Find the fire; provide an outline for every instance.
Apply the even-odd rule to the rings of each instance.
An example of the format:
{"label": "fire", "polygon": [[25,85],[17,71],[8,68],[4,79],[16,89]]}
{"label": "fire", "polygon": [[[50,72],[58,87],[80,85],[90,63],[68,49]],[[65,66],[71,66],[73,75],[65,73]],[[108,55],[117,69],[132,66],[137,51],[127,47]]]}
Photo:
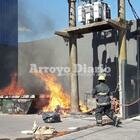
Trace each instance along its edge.
{"label": "fire", "polygon": [[[70,112],[70,94],[69,94],[65,91],[64,90],[62,86],[58,81],[56,76],[52,74],[36,73],[35,75],[39,77],[39,78],[45,82],[46,95],[43,96],[48,96],[48,92],[49,94],[49,98],[47,98],[49,101],[49,103],[44,106],[42,110],[45,112],[53,111],[55,110],[57,106],[59,106],[63,109],[67,111],[68,109]],[[86,106],[80,101],[80,110],[83,112],[87,112],[88,110]],[[64,111],[63,113],[65,113]]]}
{"label": "fire", "polygon": [[87,106],[85,105],[80,101],[80,110],[84,113],[88,112],[89,110]]}
{"label": "fire", "polygon": [[0,90],[0,95],[8,95],[12,96],[13,94],[13,96],[17,95],[20,96],[25,94],[25,92],[24,88],[23,88],[19,85],[17,83],[17,73],[16,75],[15,73],[11,75],[11,83],[6,87]]}
{"label": "fire", "polygon": [[[40,109],[45,112],[49,112],[54,111],[59,105],[63,114],[69,111],[70,111],[70,94],[64,90],[62,86],[58,81],[56,76],[52,74],[36,73],[35,76],[39,77],[43,82],[44,80],[45,88],[45,92],[41,94],[40,94],[39,98],[36,102],[36,108]],[[15,73],[11,75],[11,83],[6,87],[0,90],[0,95],[4,95],[15,96],[15,95],[20,96],[25,95],[25,89],[18,84],[17,79],[17,74]],[[80,109],[82,112],[86,112],[87,110],[86,106],[80,101]]]}
{"label": "fire", "polygon": [[55,110],[57,106],[59,106],[64,109],[69,109],[70,107],[70,97],[67,92],[65,92],[61,84],[57,82],[59,81],[57,79],[54,75],[50,74],[38,73],[35,75],[37,76],[42,80],[43,80],[45,84],[46,94],[48,94],[48,90],[50,92],[49,99],[49,104],[45,106],[44,106],[42,110],[45,112],[53,111]]}

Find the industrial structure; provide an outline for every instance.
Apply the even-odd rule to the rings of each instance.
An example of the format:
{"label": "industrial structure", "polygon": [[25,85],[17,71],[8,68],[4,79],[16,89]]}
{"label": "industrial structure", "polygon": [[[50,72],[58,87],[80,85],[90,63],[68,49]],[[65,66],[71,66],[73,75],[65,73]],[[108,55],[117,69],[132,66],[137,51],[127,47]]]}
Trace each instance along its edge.
{"label": "industrial structure", "polygon": [[[129,25],[130,24],[126,22],[125,7],[125,0],[118,0],[118,21],[114,21],[109,18],[111,18],[110,9],[108,5],[107,4],[100,1],[95,1],[81,0],[85,2],[85,4],[79,6],[78,9],[78,21],[82,22],[85,26],[80,27],[76,27],[76,15],[75,11],[76,7],[76,0],[68,0],[69,6],[69,14],[70,28],[65,30],[61,32],[56,32],[56,34],[65,38],[69,37],[70,50],[70,59],[71,72],[71,76],[73,75],[73,65],[77,64],[77,46],[76,39],[80,37],[84,34],[96,31],[96,32],[105,30],[110,29],[117,29],[119,33],[119,41],[118,39],[119,45],[118,65],[119,77],[118,83],[119,85],[119,98],[121,106],[120,109],[121,116],[122,118],[126,118],[126,108],[125,104],[126,94],[126,86],[125,82],[126,78],[126,72],[127,56],[126,37],[126,33]],[[71,77],[71,104],[72,108],[71,107],[72,112],[76,112],[78,109],[79,102],[78,101],[78,90],[76,93],[77,86],[78,88],[77,76],[73,77]],[[138,100],[138,104],[139,104],[139,98]],[[138,105],[138,110],[140,110]],[[71,54],[75,54],[73,55],[71,55]],[[74,42],[72,41],[75,40]]]}
{"label": "industrial structure", "polygon": [[106,3],[101,1],[97,1],[93,0],[94,1],[83,1],[79,3],[78,10],[77,9],[78,13],[78,22],[80,22],[84,24],[87,24],[99,21],[104,21],[102,20],[110,19],[111,17],[111,11],[109,5]]}

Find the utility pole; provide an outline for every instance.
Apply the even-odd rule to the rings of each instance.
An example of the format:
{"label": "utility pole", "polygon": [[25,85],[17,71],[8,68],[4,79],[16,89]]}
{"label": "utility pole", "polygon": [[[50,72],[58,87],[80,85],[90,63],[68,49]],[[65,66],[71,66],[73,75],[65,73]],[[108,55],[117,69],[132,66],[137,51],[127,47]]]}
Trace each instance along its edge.
{"label": "utility pole", "polygon": [[[140,97],[140,19],[137,19],[137,92],[139,99]],[[140,102],[139,104],[139,114],[140,112]]]}
{"label": "utility pole", "polygon": [[[119,84],[120,100],[120,105],[121,105],[120,109],[121,117],[125,118],[125,96],[126,98],[125,93],[125,72],[127,60],[127,55],[126,40],[126,29],[122,29],[124,30],[120,30],[119,33]],[[118,8],[119,22],[122,24],[126,24],[126,20],[125,5],[125,0],[118,0],[118,5],[119,3]]]}
{"label": "utility pole", "polygon": [[[79,94],[78,89],[79,91],[78,86],[78,76],[77,69],[76,65],[78,60],[77,59],[77,39],[74,33],[73,32],[70,36],[69,43],[69,49],[70,69],[71,69],[70,76],[71,92],[71,112],[74,113],[79,112]],[[69,27],[75,27],[76,25],[76,0],[68,0],[69,8]]]}
{"label": "utility pole", "polygon": [[118,0],[118,17],[120,17],[120,0]]}

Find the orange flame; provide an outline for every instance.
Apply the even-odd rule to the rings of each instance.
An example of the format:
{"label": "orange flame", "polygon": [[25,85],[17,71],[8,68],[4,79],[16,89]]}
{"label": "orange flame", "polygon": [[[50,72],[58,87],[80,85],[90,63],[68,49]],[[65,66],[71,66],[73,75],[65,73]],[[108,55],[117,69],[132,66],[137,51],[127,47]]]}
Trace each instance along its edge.
{"label": "orange flame", "polygon": [[[65,91],[60,83],[58,83],[57,77],[54,75],[53,74],[35,73],[35,75],[41,79],[43,82],[44,80],[45,88],[45,92],[41,94],[40,95],[36,105],[37,108],[42,110],[42,111],[47,112],[54,111],[59,105],[62,110],[61,110],[63,114],[69,111],[70,111],[70,95]],[[13,96],[18,95],[16,96],[21,96],[25,94],[25,92],[24,88],[19,85],[18,86],[17,78],[17,74],[15,73],[11,75],[11,83],[6,87],[0,90],[0,95],[6,95]],[[82,112],[86,112],[87,110],[86,106],[80,101],[80,109]]]}
{"label": "orange flame", "polygon": [[[57,79],[54,75],[50,74],[48,74],[38,73],[34,75],[38,76],[41,80],[43,80],[45,84],[45,88],[47,92],[49,89],[50,94],[49,101],[49,105],[44,106],[42,110],[46,112],[53,111],[55,110],[58,105],[62,108],[65,109],[69,109],[70,107],[70,97],[64,90],[61,84],[59,83],[58,83]],[[48,92],[45,93],[48,94]]]}
{"label": "orange flame", "polygon": [[6,87],[0,90],[0,95],[8,95],[13,96],[11,95],[15,96],[16,95],[20,96],[25,94],[25,92],[24,88],[23,88],[19,85],[17,83],[17,74],[12,74],[11,77],[11,81],[10,85],[9,85]]}
{"label": "orange flame", "polygon": [[79,105],[80,103],[80,110],[84,113],[85,113],[89,111],[90,111],[87,106],[80,101]]}
{"label": "orange flame", "polygon": [[[44,106],[42,110],[45,112],[53,111],[55,110],[57,106],[59,106],[66,111],[66,112],[63,112],[63,114],[66,113],[69,109],[70,112],[70,95],[65,91],[64,90],[62,86],[58,81],[55,75],[51,74],[38,73],[34,74],[39,77],[39,78],[45,82],[46,94],[47,97],[48,95],[48,89],[50,94],[49,95],[50,97],[46,99],[49,99],[49,104],[46,104],[46,106]],[[88,110],[88,109],[80,100],[80,110],[83,112],[87,112]]]}

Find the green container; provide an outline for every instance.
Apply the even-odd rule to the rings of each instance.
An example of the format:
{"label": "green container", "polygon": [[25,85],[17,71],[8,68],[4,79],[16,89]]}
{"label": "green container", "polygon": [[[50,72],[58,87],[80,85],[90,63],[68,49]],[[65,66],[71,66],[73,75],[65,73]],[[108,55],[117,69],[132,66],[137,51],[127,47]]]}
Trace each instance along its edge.
{"label": "green container", "polygon": [[14,110],[14,104],[13,100],[9,99],[3,99],[2,102],[2,113],[5,113],[12,114]]}
{"label": "green container", "polygon": [[0,103],[1,105],[1,113],[14,114],[27,114],[31,106],[32,100],[33,99],[1,99]]}
{"label": "green container", "polygon": [[2,113],[2,99],[0,99],[0,113]]}

